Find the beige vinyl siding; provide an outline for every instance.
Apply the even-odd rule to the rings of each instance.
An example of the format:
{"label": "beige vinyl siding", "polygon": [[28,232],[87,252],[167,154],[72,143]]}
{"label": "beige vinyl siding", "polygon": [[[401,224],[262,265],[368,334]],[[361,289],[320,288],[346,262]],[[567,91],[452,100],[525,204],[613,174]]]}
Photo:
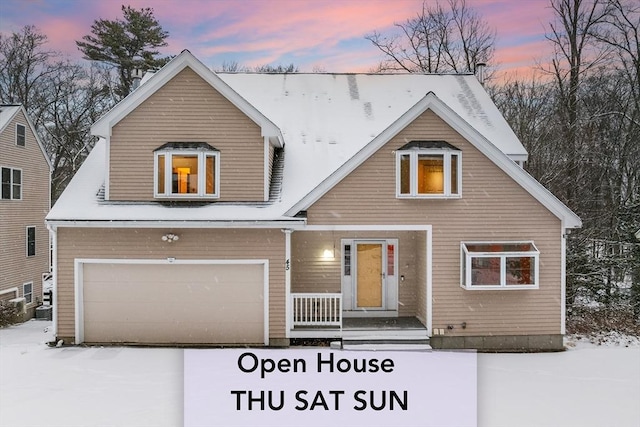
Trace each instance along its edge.
{"label": "beige vinyl siding", "polygon": [[[74,310],[74,260],[78,258],[91,259],[164,259],[172,257],[178,259],[213,259],[217,260],[234,259],[269,259],[269,333],[271,338],[285,338],[284,235],[280,230],[172,229],[110,229],[88,228],[58,228],[58,302],[59,306],[58,323],[58,336],[70,339],[75,335]],[[179,240],[173,243],[162,242],[161,236],[169,232],[179,235]]]}
{"label": "beige vinyl siding", "polygon": [[[0,135],[0,166],[22,170],[22,200],[0,200],[0,267],[0,290],[18,287],[19,296],[23,296],[23,283],[33,282],[33,303],[28,307],[34,307],[38,301],[42,301],[42,274],[49,271],[49,234],[44,223],[44,218],[49,209],[49,166],[23,113],[20,110],[6,126]],[[27,235],[26,226],[36,226],[36,256],[27,257],[26,239]],[[15,145],[16,123],[26,125],[26,141],[24,147]]]}
{"label": "beige vinyl siding", "polygon": [[260,127],[256,124],[192,70],[187,67],[113,127],[110,141],[109,198],[115,201],[148,201],[154,199],[154,150],[167,142],[206,142],[220,151],[220,201],[264,201],[264,155],[265,146]]}
{"label": "beige vinyl siding", "polygon": [[[495,334],[556,334],[560,332],[561,296],[561,225],[559,220],[512,179],[432,112],[428,111],[418,118],[308,209],[308,223],[313,225],[322,224],[430,224],[433,228],[433,328],[455,327],[448,334],[478,335]],[[540,251],[540,290],[486,291],[470,291],[460,288],[460,241],[481,241],[516,240],[533,240]],[[394,151],[411,140],[444,140],[462,150],[462,198],[447,200],[412,200],[396,198],[396,159]],[[461,322],[466,322],[468,328],[461,330]]]}
{"label": "beige vinyl siding", "polygon": [[[292,267],[291,272],[292,292],[309,293],[320,292],[337,293],[341,292],[342,266],[342,239],[398,239],[398,270],[395,274],[398,278],[398,290],[399,316],[414,316],[417,308],[416,303],[416,298],[420,277],[425,277],[424,263],[419,264],[417,250],[420,240],[425,240],[424,232],[401,231],[397,232],[327,231],[295,231],[292,235]],[[325,249],[333,250],[335,244],[335,259],[323,259],[323,253]],[[405,276],[404,282],[399,280],[399,276]]]}

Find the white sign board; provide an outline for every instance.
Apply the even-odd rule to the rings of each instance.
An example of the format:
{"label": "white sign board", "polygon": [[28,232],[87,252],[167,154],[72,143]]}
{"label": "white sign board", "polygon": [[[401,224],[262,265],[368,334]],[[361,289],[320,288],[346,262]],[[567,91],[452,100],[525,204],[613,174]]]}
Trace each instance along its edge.
{"label": "white sign board", "polygon": [[345,351],[314,348],[273,350],[265,349],[187,349],[184,353],[184,427],[208,426],[272,426],[276,427],[297,426],[311,427],[316,426],[347,427],[368,426],[422,427],[431,426],[475,426],[477,417],[477,358],[475,352],[436,352]]}

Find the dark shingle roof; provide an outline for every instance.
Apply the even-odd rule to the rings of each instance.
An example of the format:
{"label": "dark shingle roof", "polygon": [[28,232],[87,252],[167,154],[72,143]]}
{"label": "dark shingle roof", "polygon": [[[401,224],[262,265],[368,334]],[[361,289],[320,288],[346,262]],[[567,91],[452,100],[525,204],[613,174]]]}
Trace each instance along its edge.
{"label": "dark shingle roof", "polygon": [[399,151],[408,150],[433,149],[448,150],[462,151],[445,141],[441,140],[428,141],[424,141],[412,141],[406,144],[398,149]]}

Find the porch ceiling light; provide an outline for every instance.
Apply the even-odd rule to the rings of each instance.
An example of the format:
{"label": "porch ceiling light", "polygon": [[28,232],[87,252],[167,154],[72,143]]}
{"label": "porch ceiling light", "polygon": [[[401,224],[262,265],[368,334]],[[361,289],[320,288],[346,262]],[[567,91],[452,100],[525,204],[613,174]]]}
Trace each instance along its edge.
{"label": "porch ceiling light", "polygon": [[175,241],[179,240],[179,236],[175,234],[171,233],[167,233],[161,237],[162,241],[164,241],[168,243],[171,243]]}

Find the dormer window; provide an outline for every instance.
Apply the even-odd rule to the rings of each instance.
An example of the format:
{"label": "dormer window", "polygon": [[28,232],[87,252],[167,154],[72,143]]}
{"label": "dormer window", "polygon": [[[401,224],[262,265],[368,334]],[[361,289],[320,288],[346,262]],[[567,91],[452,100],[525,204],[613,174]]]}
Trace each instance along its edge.
{"label": "dormer window", "polygon": [[188,199],[199,198],[219,198],[219,151],[205,142],[171,142],[163,145],[154,151],[154,169],[155,173],[154,186],[154,198],[184,198]]}
{"label": "dormer window", "polygon": [[397,198],[461,198],[461,151],[445,141],[412,141],[396,151]]}

